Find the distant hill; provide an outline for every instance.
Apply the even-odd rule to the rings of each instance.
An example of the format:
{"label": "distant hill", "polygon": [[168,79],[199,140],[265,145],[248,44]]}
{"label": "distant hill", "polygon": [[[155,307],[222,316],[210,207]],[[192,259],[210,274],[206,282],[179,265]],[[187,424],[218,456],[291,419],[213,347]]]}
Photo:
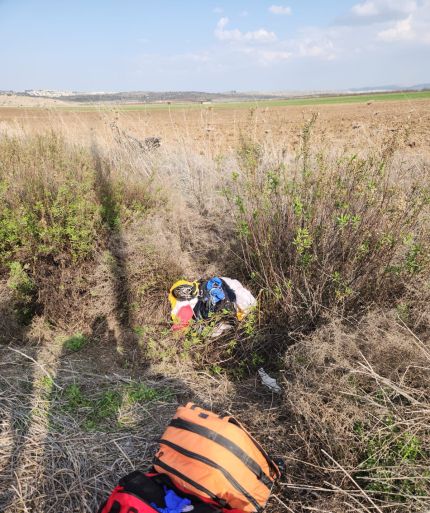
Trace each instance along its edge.
{"label": "distant hill", "polygon": [[187,103],[207,103],[262,100],[321,97],[356,94],[381,93],[405,91],[418,91],[430,89],[430,83],[407,86],[390,85],[355,88],[346,90],[316,91],[278,91],[266,92],[262,91],[240,92],[234,91],[222,92],[184,91],[166,91],[162,92],[144,91],[106,92],[85,92],[41,90],[27,90],[23,92],[5,91],[0,91],[0,95],[31,98],[60,100],[61,102],[86,103],[129,104],[182,102]]}
{"label": "distant hill", "polygon": [[142,91],[120,92],[92,92],[88,93],[84,92],[60,92],[39,90],[35,91],[31,90],[16,94],[26,96],[52,98],[61,98],[63,101],[85,103],[148,103],[155,103],[159,102],[166,103],[170,101],[175,102],[196,102],[200,103],[204,102],[221,101],[241,101],[259,99],[271,99],[279,98],[279,95],[271,93],[238,93],[233,91],[222,93],[210,93],[198,91],[172,91],[160,92]]}
{"label": "distant hill", "polygon": [[390,85],[369,87],[353,88],[347,91],[355,93],[366,92],[364,93],[371,92],[384,92],[407,91],[417,91],[426,90],[430,89],[430,83],[425,83],[423,84],[419,84],[411,86],[407,86]]}

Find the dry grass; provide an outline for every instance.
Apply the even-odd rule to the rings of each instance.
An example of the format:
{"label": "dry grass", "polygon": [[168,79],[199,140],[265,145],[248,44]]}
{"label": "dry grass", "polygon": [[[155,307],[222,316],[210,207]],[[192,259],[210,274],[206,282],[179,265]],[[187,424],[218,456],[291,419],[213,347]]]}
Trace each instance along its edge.
{"label": "dry grass", "polygon": [[[326,500],[333,506],[334,494],[347,511],[353,511],[358,506],[369,511],[424,511],[429,505],[430,477],[428,473],[428,461],[430,445],[429,414],[430,358],[428,338],[421,340],[393,314],[376,311],[368,315],[357,326],[345,328],[338,320],[318,331],[311,337],[297,344],[287,352],[286,410],[294,413],[297,423],[288,434],[295,443],[294,455],[290,460],[291,483],[286,487],[291,490],[313,489],[317,492],[319,508],[328,511],[323,505]],[[313,476],[310,486],[309,475]]]}

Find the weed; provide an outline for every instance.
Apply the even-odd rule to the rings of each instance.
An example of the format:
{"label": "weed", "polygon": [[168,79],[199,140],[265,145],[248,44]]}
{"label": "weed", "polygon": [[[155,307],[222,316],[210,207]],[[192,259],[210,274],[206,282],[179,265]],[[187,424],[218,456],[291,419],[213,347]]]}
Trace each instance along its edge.
{"label": "weed", "polygon": [[69,385],[58,397],[63,400],[59,403],[59,407],[72,414],[77,418],[84,429],[90,431],[101,429],[108,429],[116,427],[121,427],[121,422],[119,418],[120,411],[124,406],[142,405],[152,401],[169,401],[174,397],[174,393],[168,388],[154,388],[142,382],[133,382],[112,388],[98,390],[96,394],[91,394],[87,392],[78,384]]}
{"label": "weed", "polygon": [[[425,457],[420,438],[414,434],[404,430],[390,417],[384,420],[383,427],[378,429],[375,433],[371,432],[367,433],[362,423],[356,423],[353,430],[360,438],[365,449],[364,458],[359,466],[360,470],[357,474],[357,478],[364,481],[366,489],[373,492],[378,492],[383,498],[385,494],[388,499],[403,501],[407,495],[426,495],[424,484],[426,480],[426,475],[416,474],[419,462]],[[402,474],[407,478],[398,478],[400,467]],[[411,473],[407,470],[411,466]]]}
{"label": "weed", "polygon": [[67,387],[64,392],[64,396],[66,400],[65,409],[71,411],[75,411],[80,408],[85,407],[90,405],[90,401],[85,396],[80,386],[76,384],[72,384]]}
{"label": "weed", "polygon": [[34,314],[36,307],[36,297],[37,289],[36,285],[28,273],[28,266],[24,266],[19,262],[15,261],[10,263],[9,268],[9,275],[8,286],[13,292],[15,304],[15,312],[19,322],[23,324],[28,324],[31,320]]}
{"label": "weed", "polygon": [[160,400],[165,399],[171,396],[172,392],[170,390],[164,389],[160,390],[160,389],[153,388],[144,383],[138,383],[134,382],[124,387],[124,391],[128,401],[132,404],[137,403],[143,403],[155,400]]}
{"label": "weed", "polygon": [[76,352],[82,349],[88,342],[88,338],[84,335],[81,333],[77,333],[72,336],[68,338],[64,341],[63,346],[66,350],[74,352]]}

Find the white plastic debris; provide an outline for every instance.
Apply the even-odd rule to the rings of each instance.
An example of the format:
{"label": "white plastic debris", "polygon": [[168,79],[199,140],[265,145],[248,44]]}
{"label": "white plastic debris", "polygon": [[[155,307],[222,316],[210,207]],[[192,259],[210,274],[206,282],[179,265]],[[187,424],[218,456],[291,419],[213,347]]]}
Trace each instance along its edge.
{"label": "white plastic debris", "polygon": [[223,333],[227,331],[232,329],[232,326],[226,323],[221,322],[221,323],[214,327],[214,328],[210,336],[211,338],[215,338],[219,337]]}
{"label": "white plastic debris", "polygon": [[189,512],[194,510],[194,506],[192,505],[187,505],[182,508],[182,513],[184,513]]}
{"label": "white plastic debris", "polygon": [[279,385],[276,380],[268,375],[263,368],[259,368],[261,369],[258,369],[258,373],[261,379],[263,385],[270,389],[273,392],[277,393],[281,393],[282,391],[281,387]]}

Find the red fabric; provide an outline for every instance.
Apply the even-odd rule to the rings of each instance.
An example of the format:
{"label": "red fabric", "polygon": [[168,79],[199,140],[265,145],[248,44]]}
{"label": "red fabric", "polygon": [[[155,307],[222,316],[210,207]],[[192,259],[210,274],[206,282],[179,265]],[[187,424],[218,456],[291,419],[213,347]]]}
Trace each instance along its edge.
{"label": "red fabric", "polygon": [[142,500],[137,497],[126,492],[122,492],[123,488],[124,487],[118,486],[113,490],[107,502],[100,512],[101,513],[109,513],[111,509],[115,502],[118,502],[121,506],[119,513],[127,513],[130,508],[134,508],[139,513],[158,513],[156,510]]}
{"label": "red fabric", "polygon": [[177,331],[185,328],[188,326],[189,322],[193,317],[193,310],[189,304],[185,306],[181,307],[175,315],[178,320],[173,326],[173,330]]}
{"label": "red fabric", "polygon": [[[112,492],[108,500],[99,513],[109,513],[115,501],[121,505],[120,513],[127,513],[129,508],[132,507],[136,509],[139,513],[158,513],[155,509],[141,500],[137,497],[126,492],[122,493],[123,487],[118,485]],[[189,495],[193,495],[205,503],[212,504],[219,507],[218,504],[210,499],[192,494],[187,490],[181,487],[177,486],[175,488],[184,493]],[[224,508],[222,513],[245,513],[241,510],[237,509],[230,509]],[[153,477],[159,475],[159,473],[153,472],[144,474],[148,477]]]}

